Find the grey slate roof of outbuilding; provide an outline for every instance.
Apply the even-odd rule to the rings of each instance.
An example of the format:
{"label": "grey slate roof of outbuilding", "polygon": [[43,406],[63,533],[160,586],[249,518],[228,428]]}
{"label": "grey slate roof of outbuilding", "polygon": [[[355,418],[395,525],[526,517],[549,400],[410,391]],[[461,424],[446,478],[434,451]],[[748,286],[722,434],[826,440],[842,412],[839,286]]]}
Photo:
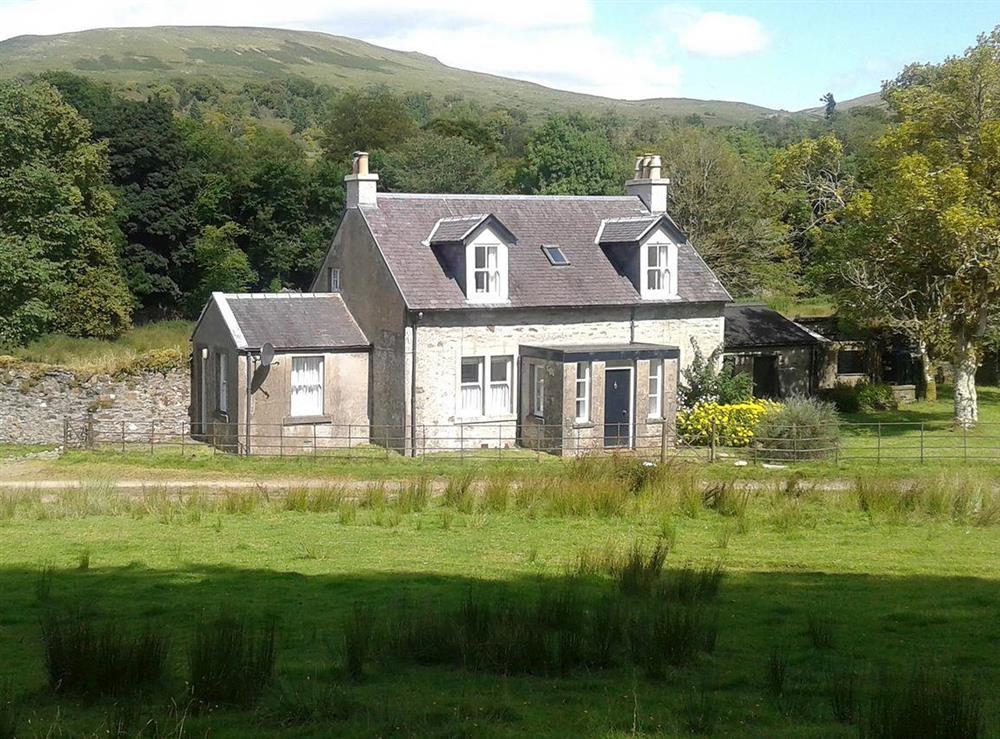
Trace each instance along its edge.
{"label": "grey slate roof of outbuilding", "polygon": [[725,311],[724,346],[726,350],[745,349],[760,347],[811,345],[822,343],[819,339],[801,326],[764,305],[752,304],[748,305],[727,305]]}
{"label": "grey slate roof of outbuilding", "polygon": [[256,293],[234,294],[212,293],[239,348],[257,350],[268,341],[278,350],[329,350],[368,349],[369,342],[338,293]]}
{"label": "grey slate roof of outbuilding", "polygon": [[[421,310],[476,309],[484,306],[470,306],[455,279],[447,274],[433,251],[424,244],[439,219],[493,215],[518,239],[509,250],[509,307],[597,306],[646,304],[626,276],[621,276],[595,240],[603,220],[619,218],[653,218],[640,199],[633,196],[599,196],[429,195],[378,193],[378,207],[361,210],[409,308]],[[685,241],[678,250],[679,300],[663,302],[726,302],[732,298],[691,245]],[[560,245],[570,265],[553,267],[539,247],[543,244]]]}

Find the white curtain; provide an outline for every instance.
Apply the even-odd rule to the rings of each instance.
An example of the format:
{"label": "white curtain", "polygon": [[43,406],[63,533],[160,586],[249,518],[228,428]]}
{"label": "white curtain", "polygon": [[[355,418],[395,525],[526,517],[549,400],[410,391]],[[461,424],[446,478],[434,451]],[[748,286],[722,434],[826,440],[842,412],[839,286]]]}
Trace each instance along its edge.
{"label": "white curtain", "polygon": [[491,383],[491,394],[490,405],[492,412],[499,414],[510,412],[511,404],[511,395],[509,382],[505,382]]}
{"label": "white curtain", "polygon": [[461,389],[461,404],[463,415],[482,415],[482,385],[464,385]]}
{"label": "white curtain", "polygon": [[323,415],[323,357],[318,357],[293,357],[292,377],[291,416],[314,416]]}

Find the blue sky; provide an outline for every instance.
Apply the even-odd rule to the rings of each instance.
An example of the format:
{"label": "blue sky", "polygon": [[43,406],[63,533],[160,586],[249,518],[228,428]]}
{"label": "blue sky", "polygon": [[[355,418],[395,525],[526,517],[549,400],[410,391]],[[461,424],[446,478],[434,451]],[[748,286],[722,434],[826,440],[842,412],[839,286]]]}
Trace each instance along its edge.
{"label": "blue sky", "polygon": [[820,95],[830,90],[840,100],[877,91],[882,80],[893,77],[909,61],[936,61],[961,52],[981,33],[1000,23],[1000,2],[735,2],[636,0],[508,0],[499,3],[471,0],[105,0],[0,0],[0,39],[23,34],[48,34],[110,26],[201,25],[265,26],[320,31],[357,37],[380,45],[430,54],[453,66],[525,79],[564,89],[629,99],[677,96],[734,100],[793,110],[818,105]]}

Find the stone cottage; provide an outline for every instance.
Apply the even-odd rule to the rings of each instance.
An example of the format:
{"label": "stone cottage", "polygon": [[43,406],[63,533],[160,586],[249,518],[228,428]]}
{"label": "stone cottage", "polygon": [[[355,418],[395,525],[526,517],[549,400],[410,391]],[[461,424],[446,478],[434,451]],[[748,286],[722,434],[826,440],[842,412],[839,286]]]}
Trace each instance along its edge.
{"label": "stone cottage", "polygon": [[[679,370],[690,360],[692,338],[707,353],[723,342],[724,306],[731,297],[667,213],[669,180],[662,177],[659,156],[640,157],[622,196],[433,195],[377,192],[378,175],[368,172],[368,154],[358,153],[347,181],[346,212],[306,300],[321,300],[324,293],[337,301],[338,315],[324,319],[324,332],[356,327],[343,352],[366,359],[365,383],[353,382],[350,407],[324,395],[324,414],[314,418],[297,417],[291,406],[303,380],[295,368],[256,387],[238,377],[253,377],[260,352],[260,340],[244,342],[229,413],[245,419],[244,403],[260,409],[256,394],[267,391],[273,415],[291,426],[339,426],[360,415],[356,399],[365,397],[369,440],[412,454],[445,449],[519,446],[565,454],[608,448],[659,446],[665,431],[672,438]],[[265,340],[293,356],[307,349],[326,352],[333,348],[311,339],[302,325],[290,342],[276,319]],[[224,296],[229,305],[281,306],[297,299]],[[193,414],[201,418],[206,392],[193,380]],[[206,343],[203,321],[195,332],[195,364]],[[214,323],[234,336],[232,325]],[[251,409],[250,434],[258,412]],[[214,371],[208,358],[204,376]],[[330,383],[321,392],[337,393]]]}

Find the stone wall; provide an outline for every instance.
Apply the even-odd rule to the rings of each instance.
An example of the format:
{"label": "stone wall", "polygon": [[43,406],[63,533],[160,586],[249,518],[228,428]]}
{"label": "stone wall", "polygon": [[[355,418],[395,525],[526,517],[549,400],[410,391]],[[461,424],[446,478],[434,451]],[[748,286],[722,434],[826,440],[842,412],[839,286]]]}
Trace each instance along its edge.
{"label": "stone wall", "polygon": [[190,384],[188,367],[171,369],[165,372],[147,371],[119,378],[104,375],[82,376],[65,368],[19,363],[11,363],[0,367],[0,443],[61,444],[63,440],[64,419],[70,419],[78,433],[89,413],[102,425],[156,421],[166,427],[187,431]]}

